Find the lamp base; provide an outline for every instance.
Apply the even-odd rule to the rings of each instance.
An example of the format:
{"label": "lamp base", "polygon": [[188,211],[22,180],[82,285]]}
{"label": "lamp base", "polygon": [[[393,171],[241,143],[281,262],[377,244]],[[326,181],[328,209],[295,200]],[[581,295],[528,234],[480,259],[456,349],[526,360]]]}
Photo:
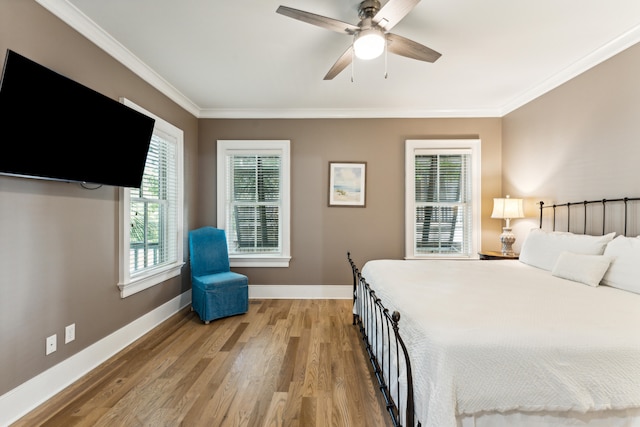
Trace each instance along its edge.
{"label": "lamp base", "polygon": [[500,240],[502,244],[502,249],[501,251],[503,255],[507,255],[512,256],[515,254],[513,250],[512,246],[516,239],[515,235],[512,233],[512,229],[509,227],[503,227],[503,232],[500,236]]}

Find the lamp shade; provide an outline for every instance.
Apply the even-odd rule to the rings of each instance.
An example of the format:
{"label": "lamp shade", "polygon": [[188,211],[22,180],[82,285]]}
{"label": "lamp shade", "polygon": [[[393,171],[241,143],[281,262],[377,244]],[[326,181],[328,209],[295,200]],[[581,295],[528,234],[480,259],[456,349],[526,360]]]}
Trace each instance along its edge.
{"label": "lamp shade", "polygon": [[512,219],[524,217],[523,203],[523,199],[513,199],[508,196],[505,198],[494,198],[493,211],[490,218]]}
{"label": "lamp shade", "polygon": [[353,44],[354,53],[357,58],[366,60],[375,58],[379,56],[383,53],[385,45],[385,38],[379,30],[371,28],[360,31],[360,32],[356,37]]}

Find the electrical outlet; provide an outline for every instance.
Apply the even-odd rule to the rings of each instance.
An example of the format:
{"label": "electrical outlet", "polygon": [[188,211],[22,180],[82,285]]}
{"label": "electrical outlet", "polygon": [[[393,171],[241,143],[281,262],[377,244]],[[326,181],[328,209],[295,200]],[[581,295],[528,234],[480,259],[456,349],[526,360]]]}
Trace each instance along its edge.
{"label": "electrical outlet", "polygon": [[65,344],[67,344],[75,340],[75,323],[74,323],[67,326],[66,325],[65,332]]}
{"label": "electrical outlet", "polygon": [[55,334],[46,338],[46,355],[48,355],[56,351],[57,347],[57,335]]}

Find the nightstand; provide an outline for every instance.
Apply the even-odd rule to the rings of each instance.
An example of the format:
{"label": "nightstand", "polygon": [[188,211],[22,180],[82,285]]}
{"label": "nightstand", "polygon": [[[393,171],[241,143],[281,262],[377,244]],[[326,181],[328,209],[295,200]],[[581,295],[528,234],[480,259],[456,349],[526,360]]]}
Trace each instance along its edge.
{"label": "nightstand", "polygon": [[516,260],[519,258],[519,254],[507,255],[502,254],[502,252],[496,251],[482,251],[484,252],[479,252],[480,259],[483,260]]}

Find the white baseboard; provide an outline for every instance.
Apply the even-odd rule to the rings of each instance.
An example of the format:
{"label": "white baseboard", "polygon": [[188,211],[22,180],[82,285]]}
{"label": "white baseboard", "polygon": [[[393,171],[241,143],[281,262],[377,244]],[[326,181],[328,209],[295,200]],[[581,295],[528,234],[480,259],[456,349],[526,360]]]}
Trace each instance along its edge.
{"label": "white baseboard", "polygon": [[252,299],[351,299],[353,296],[352,286],[350,285],[264,285],[249,285],[249,298]]}
{"label": "white baseboard", "polygon": [[[58,393],[170,317],[191,302],[191,292],[187,291],[115,332],[19,386],[0,396],[0,426],[5,427],[16,421]],[[298,285],[249,285],[249,299],[352,299],[352,285],[320,285],[316,286]]]}

